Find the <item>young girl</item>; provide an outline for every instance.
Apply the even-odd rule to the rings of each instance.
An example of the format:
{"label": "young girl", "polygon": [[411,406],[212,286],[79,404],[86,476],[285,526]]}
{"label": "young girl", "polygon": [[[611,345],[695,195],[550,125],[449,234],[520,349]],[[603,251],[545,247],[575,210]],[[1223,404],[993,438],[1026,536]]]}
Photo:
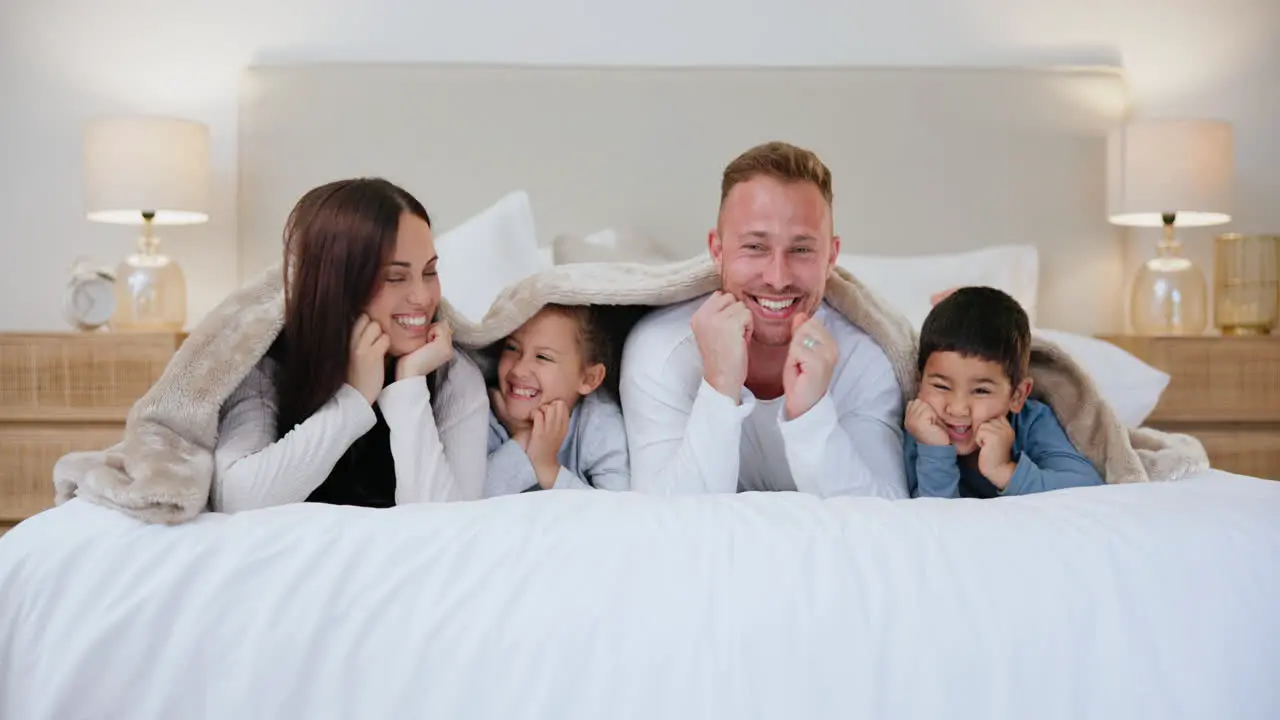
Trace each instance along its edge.
{"label": "young girl", "polygon": [[221,408],[212,493],[213,510],[228,512],[306,501],[381,507],[415,502],[478,499],[483,490],[487,409],[485,382],[479,368],[461,353],[454,353],[448,326],[435,320],[441,294],[430,219],[421,204],[404,190],[379,178],[333,182],[306,192],[292,211],[285,230],[285,315],[281,335]]}
{"label": "young girl", "polygon": [[614,352],[595,308],[548,305],[502,342],[497,364],[497,387],[491,391],[491,415],[488,449],[489,461],[485,497],[543,489],[592,488],[624,491],[630,489],[629,460],[621,410],[603,387]]}

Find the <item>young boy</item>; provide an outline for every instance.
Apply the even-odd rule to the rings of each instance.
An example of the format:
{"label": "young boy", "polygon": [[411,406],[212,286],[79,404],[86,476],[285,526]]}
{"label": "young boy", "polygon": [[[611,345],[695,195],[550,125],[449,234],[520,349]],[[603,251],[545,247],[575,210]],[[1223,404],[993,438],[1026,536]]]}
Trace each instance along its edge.
{"label": "young boy", "polygon": [[921,332],[918,365],[921,376],[918,397],[907,404],[904,426],[908,433],[904,443],[908,485],[913,497],[983,498],[1034,493],[1069,487],[1103,484],[1103,477],[1073,445],[1049,405],[1029,398],[1033,383],[1029,376],[1030,334],[1028,318],[1019,304],[1009,295],[989,287],[967,287],[958,289],[939,301],[926,319]]}

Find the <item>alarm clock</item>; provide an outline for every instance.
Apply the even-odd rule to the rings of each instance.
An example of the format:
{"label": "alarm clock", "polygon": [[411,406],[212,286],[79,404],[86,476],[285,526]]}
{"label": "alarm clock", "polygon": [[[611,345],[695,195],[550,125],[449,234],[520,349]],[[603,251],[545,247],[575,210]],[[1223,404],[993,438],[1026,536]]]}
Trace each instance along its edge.
{"label": "alarm clock", "polygon": [[109,269],[93,267],[92,263],[84,258],[79,258],[72,266],[69,280],[63,294],[62,307],[64,318],[76,329],[84,331],[93,331],[107,325],[115,309],[115,301],[114,275]]}

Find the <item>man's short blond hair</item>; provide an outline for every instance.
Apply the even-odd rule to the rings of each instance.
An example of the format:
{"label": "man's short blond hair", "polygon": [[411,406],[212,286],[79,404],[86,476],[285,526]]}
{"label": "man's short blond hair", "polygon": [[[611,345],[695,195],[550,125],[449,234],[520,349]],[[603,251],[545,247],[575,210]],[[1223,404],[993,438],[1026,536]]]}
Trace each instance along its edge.
{"label": "man's short blond hair", "polygon": [[774,141],[755,146],[744,152],[728,164],[723,172],[721,194],[722,204],[733,187],[761,175],[771,177],[782,182],[809,182],[815,184],[829,206],[833,198],[831,172],[814,152],[784,142]]}

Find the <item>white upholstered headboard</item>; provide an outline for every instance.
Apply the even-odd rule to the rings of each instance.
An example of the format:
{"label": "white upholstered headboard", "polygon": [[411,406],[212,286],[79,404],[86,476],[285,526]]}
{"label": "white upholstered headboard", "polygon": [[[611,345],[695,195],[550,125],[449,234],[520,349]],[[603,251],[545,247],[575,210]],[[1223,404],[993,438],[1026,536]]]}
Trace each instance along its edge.
{"label": "white upholstered headboard", "polygon": [[657,239],[679,258],[705,251],[706,231],[714,224],[722,167],[739,152],[763,140],[783,139],[816,150],[834,172],[835,223],[847,253],[911,255],[1011,244],[1035,244],[1040,256],[1039,325],[1084,333],[1119,331],[1123,315],[1123,237],[1105,219],[1105,136],[1127,113],[1127,91],[1121,74],[1111,69],[657,69],[324,64],[251,68],[243,83],[239,127],[238,242],[242,278],[280,261],[282,223],[295,200],[310,187],[340,177],[378,174],[406,187],[427,205],[438,231],[447,230],[514,189],[529,192],[541,241],[563,233],[586,234],[609,226],[632,228]]}

